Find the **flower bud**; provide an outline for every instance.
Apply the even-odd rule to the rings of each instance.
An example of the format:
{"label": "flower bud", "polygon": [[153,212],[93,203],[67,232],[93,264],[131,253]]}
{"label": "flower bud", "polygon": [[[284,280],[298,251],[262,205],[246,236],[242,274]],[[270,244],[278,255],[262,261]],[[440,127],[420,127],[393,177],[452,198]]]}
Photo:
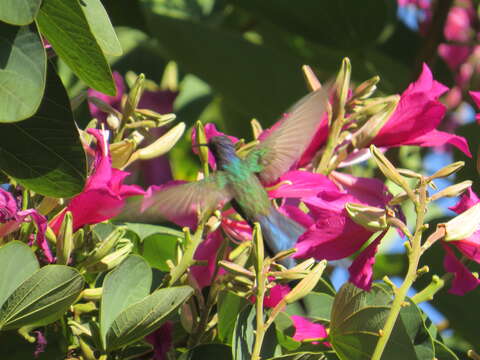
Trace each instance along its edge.
{"label": "flower bud", "polygon": [[467,180],[460,183],[449,186],[446,188],[434,194],[434,195],[430,197],[430,201],[434,201],[444,197],[455,197],[460,195],[465,191],[472,186],[472,181],[468,180]]}
{"label": "flower bud", "polygon": [[208,147],[206,146],[202,146],[202,145],[206,145],[208,142],[203,124],[199,121],[198,120],[195,124],[196,136],[196,144],[194,145],[199,145],[201,146],[198,146],[198,154],[203,165],[204,164],[208,164]]}
{"label": "flower bud", "polygon": [[358,86],[356,88],[353,93],[352,99],[364,99],[369,97],[375,92],[377,83],[381,80],[379,76],[375,76],[365,81]]}
{"label": "flower bud", "polygon": [[[117,110],[107,103],[100,99],[96,97],[92,96],[93,97],[88,97],[88,101],[90,102],[101,110],[101,111],[106,113],[115,115],[117,118],[121,118],[121,113],[117,111]],[[89,126],[86,128],[95,127],[93,126]]]}
{"label": "flower bud", "polygon": [[140,73],[137,78],[128,95],[123,111],[123,117],[124,121],[128,121],[129,117],[133,115],[135,110],[137,107],[144,89],[145,75]]}
{"label": "flower bud", "polygon": [[47,215],[59,205],[63,202],[62,201],[61,199],[45,196],[37,207],[37,211],[43,215]]}
{"label": "flower bud", "polygon": [[125,139],[121,141],[114,143],[110,145],[110,151],[112,163],[112,168],[122,169],[128,162],[136,148],[136,144],[134,140],[130,139]]}
{"label": "flower bud", "polygon": [[109,114],[106,119],[106,121],[111,130],[116,130],[118,129],[120,125],[120,121],[118,117],[117,116],[113,114]]}
{"label": "flower bud", "polygon": [[263,129],[260,123],[257,119],[252,119],[251,121],[251,125],[254,139],[258,139],[259,135],[263,132]]}
{"label": "flower bud", "polygon": [[104,239],[99,243],[97,244],[96,248],[92,251],[81,265],[85,267],[95,263],[101,259],[111,251],[117,243],[125,234],[127,228],[123,226],[118,227],[113,231]]}
{"label": "flower bud", "polygon": [[371,143],[382,128],[389,119],[395,110],[399,101],[400,97],[398,96],[392,100],[384,104],[383,109],[374,115],[353,135],[352,140],[352,144],[355,148],[360,149],[365,147]]}
{"label": "flower bud", "polygon": [[56,245],[57,249],[57,264],[60,264],[64,265],[68,264],[69,259],[73,248],[73,220],[72,213],[68,210],[65,214],[57,239]]}
{"label": "flower bud", "polygon": [[461,169],[465,164],[463,161],[457,161],[459,162],[452,163],[446,166],[439,170],[429,177],[427,178],[427,182],[431,181],[437,178],[442,178],[447,177]]}
{"label": "flower bud", "polygon": [[155,127],[158,127],[166,125],[170,123],[176,119],[176,115],[172,113],[162,114],[161,114],[149,109],[136,109],[136,113],[142,116],[144,119],[153,121],[155,123]]}
{"label": "flower bud", "polygon": [[183,134],[185,130],[185,123],[181,122],[171,129],[165,134],[157,139],[156,141],[149,145],[144,148],[139,149],[131,156],[135,159],[147,160],[155,158],[165,154],[174,146]]}
{"label": "flower bud", "polygon": [[345,207],[347,212],[352,220],[356,223],[373,232],[384,230],[387,226],[387,217],[385,209],[361,204],[347,203]]}
{"label": "flower bud", "polygon": [[219,265],[228,271],[233,274],[245,276],[251,278],[255,278],[255,274],[241,266],[235,263],[234,263],[227,261],[223,260],[219,262]]}
{"label": "flower bud", "polygon": [[345,57],[342,62],[341,67],[336,79],[334,86],[336,90],[336,97],[333,104],[333,118],[336,118],[339,114],[343,114],[349,91],[351,74],[351,64],[349,58]]}
{"label": "flower bud", "polygon": [[307,65],[303,65],[302,68],[303,73],[306,81],[311,91],[315,91],[321,88],[321,84],[311,67]]}
{"label": "flower bud", "polygon": [[411,190],[409,185],[392,164],[378,148],[371,144],[370,150],[379,168],[386,177],[390,180],[403,188],[407,193]]}
{"label": "flower bud", "polygon": [[479,229],[480,225],[480,203],[478,203],[473,206],[464,212],[458,215],[446,223],[444,224],[445,228],[445,234],[444,241],[456,241],[465,239],[471,236]]}
{"label": "flower bud", "polygon": [[109,254],[104,257],[99,261],[89,266],[85,269],[89,272],[101,272],[106,271],[112,269],[118,265],[129,255],[133,248],[133,244],[129,240],[128,243],[119,249]]}
{"label": "flower bud", "polygon": [[304,297],[310,293],[315,287],[320,279],[327,264],[327,260],[321,260],[309,273],[309,274],[300,281],[284,298],[284,300],[288,305]]}

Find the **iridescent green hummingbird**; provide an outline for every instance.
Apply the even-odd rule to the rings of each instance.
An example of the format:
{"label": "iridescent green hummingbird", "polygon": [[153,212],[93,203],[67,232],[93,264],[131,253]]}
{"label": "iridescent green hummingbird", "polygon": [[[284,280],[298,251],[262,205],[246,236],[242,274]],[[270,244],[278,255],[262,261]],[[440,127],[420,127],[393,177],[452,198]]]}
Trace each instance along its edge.
{"label": "iridescent green hummingbird", "polygon": [[[157,193],[146,202],[147,212],[153,215],[159,215],[170,220],[181,215],[196,213],[208,214],[230,200],[234,209],[252,226],[256,221],[260,224],[267,249],[271,255],[294,247],[298,238],[305,230],[301,225],[279,212],[272,204],[262,184],[271,184],[290,168],[300,157],[312,139],[326,109],[328,96],[324,90],[317,90],[306,95],[289,110],[286,118],[280,120],[280,124],[273,129],[268,136],[255,147],[242,159],[237,155],[234,144],[227,136],[215,136],[210,139],[208,145],[216,160],[217,171],[205,179],[198,181],[167,188]],[[289,258],[281,262],[289,268],[295,266],[295,261]]]}

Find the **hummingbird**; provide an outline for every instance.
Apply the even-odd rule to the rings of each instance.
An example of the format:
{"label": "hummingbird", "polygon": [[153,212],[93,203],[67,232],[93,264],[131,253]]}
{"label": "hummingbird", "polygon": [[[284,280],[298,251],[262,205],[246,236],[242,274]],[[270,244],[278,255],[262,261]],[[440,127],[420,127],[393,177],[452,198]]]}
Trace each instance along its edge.
{"label": "hummingbird", "polygon": [[[302,154],[312,139],[327,107],[328,97],[326,90],[320,89],[306,95],[289,110],[287,116],[280,120],[280,124],[272,129],[270,133],[243,158],[237,155],[234,143],[226,136],[211,137],[207,145],[216,160],[218,170],[203,180],[170,187],[159,191],[145,201],[143,207],[148,207],[147,212],[154,216],[160,216],[170,220],[176,216],[195,213],[210,214],[221,205],[230,201],[232,206],[247,222],[251,227],[256,221],[260,224],[267,251],[271,255],[293,248],[298,238],[306,230],[300,224],[278,211],[268,197],[264,184],[271,184],[292,167]],[[295,266],[295,261],[291,258],[286,258],[280,262],[288,268]]]}

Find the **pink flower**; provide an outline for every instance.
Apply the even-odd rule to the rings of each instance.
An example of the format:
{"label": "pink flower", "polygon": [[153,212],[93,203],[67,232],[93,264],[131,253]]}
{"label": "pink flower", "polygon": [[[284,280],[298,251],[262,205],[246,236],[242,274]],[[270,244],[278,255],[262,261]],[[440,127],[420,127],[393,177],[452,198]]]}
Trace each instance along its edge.
{"label": "pink flower", "polygon": [[379,147],[394,147],[402,145],[413,145],[425,147],[432,146],[440,146],[448,143],[458,148],[468,156],[471,157],[467,142],[463,137],[436,130],[444,116],[446,111],[446,107],[438,101],[438,98],[448,90],[446,86],[434,80],[431,71],[425,63],[422,72],[418,80],[413,83],[403,92],[399,103],[394,113],[377,135],[372,143]]}
{"label": "pink flower", "polygon": [[[292,315],[291,318],[295,327],[295,331],[293,339],[300,342],[305,340],[318,339],[324,339],[328,337],[326,329],[323,325],[312,322],[305,318],[301,316],[296,315]],[[327,346],[331,346],[327,341],[322,343]],[[318,342],[313,342],[313,344],[318,344]]]}
{"label": "pink flower", "polygon": [[167,354],[171,349],[173,345],[173,321],[166,321],[160,328],[145,337],[145,340],[152,345],[154,349],[154,360],[168,360]]}
{"label": "pink flower", "polygon": [[29,217],[36,225],[37,229],[36,241],[38,245],[42,250],[45,257],[48,262],[53,262],[54,260],[46,239],[45,235],[47,227],[47,219],[42,215],[38,213],[35,209],[19,210],[19,209],[15,200],[11,193],[0,187],[0,237],[7,235],[19,229],[22,223]]}
{"label": "pink flower", "polygon": [[[217,230],[207,236],[207,239],[202,242],[198,247],[193,258],[196,260],[200,260],[207,261],[208,265],[195,265],[190,268],[191,273],[195,279],[200,288],[202,288],[210,285],[214,279],[213,278],[217,264],[216,261],[218,250],[224,240],[221,231]],[[220,273],[224,273],[223,269]]]}
{"label": "pink flower", "polygon": [[472,52],[472,48],[470,46],[462,45],[456,45],[443,43],[439,45],[438,49],[438,53],[452,70],[458,69],[458,67],[466,61]]}
{"label": "pink flower", "polygon": [[[465,257],[478,263],[480,263],[480,228],[468,238],[456,241],[450,241],[446,245],[444,242],[444,247],[446,254],[444,261],[444,266],[446,271],[454,273],[455,275],[452,286],[449,292],[459,295],[462,295],[472,290],[480,283],[461,262],[457,260],[452,250],[447,245],[455,246]],[[458,214],[462,213],[476,204],[480,201],[479,197],[469,188],[456,205],[450,208]]]}
{"label": "pink flower", "polygon": [[313,223],[299,239],[296,245],[297,252],[294,256],[298,258],[314,257],[318,259],[337,260],[350,256],[360,249],[373,233],[357,224],[350,219],[345,208],[347,202],[384,207],[391,197],[383,183],[376,179],[358,178],[344,174],[335,174],[337,183],[344,186],[332,191],[330,188],[319,192],[316,196],[301,198],[310,211],[309,215]]}
{"label": "pink flower", "polygon": [[470,0],[463,0],[461,6],[455,6],[451,8],[447,18],[444,30],[444,34],[446,39],[450,41],[464,42],[469,41],[472,35],[472,22],[475,18],[475,11]]}
{"label": "pink flower", "polygon": [[[172,179],[172,175],[168,154],[154,159],[139,162],[137,166],[139,171],[142,175],[144,186],[157,185],[165,183]],[[144,90],[138,105],[138,108],[153,110],[161,114],[170,113],[173,111],[173,104],[178,94],[176,91],[164,90],[158,90],[154,91],[148,90]],[[122,100],[125,94],[126,88],[122,77],[116,70],[113,74],[116,87],[116,96],[109,96],[92,89],[88,90],[88,97],[97,97],[118,111],[122,112]],[[89,101],[89,107],[91,115],[100,121],[105,123],[108,114],[104,112],[93,103]],[[164,128],[154,128],[150,130],[150,136],[145,139],[141,146],[147,146],[155,140],[165,132]]]}
{"label": "pink flower", "polygon": [[480,283],[480,280],[474,276],[466,266],[456,258],[452,250],[448,246],[444,245],[444,249],[446,253],[443,263],[444,267],[446,271],[454,274],[452,285],[449,292],[456,295],[463,295],[470,291],[474,290]]}
{"label": "pink flower", "polygon": [[66,208],[61,212],[51,221],[50,225],[53,230],[58,233],[66,211],[70,211],[73,216],[73,227],[75,231],[87,224],[95,224],[109,219],[119,214],[124,206],[127,197],[146,194],[141,188],[135,185],[124,185],[123,182],[129,173],[112,168],[112,165],[108,150],[108,144],[104,132],[94,129],[90,129],[87,131],[97,139],[97,148],[92,171],[87,180],[84,190],[72,199]]}
{"label": "pink flower", "polygon": [[[480,91],[470,91],[469,93],[472,98],[474,101],[477,107],[480,108]],[[480,125],[480,114],[476,114],[476,116],[475,118],[478,124],[479,123]]]}

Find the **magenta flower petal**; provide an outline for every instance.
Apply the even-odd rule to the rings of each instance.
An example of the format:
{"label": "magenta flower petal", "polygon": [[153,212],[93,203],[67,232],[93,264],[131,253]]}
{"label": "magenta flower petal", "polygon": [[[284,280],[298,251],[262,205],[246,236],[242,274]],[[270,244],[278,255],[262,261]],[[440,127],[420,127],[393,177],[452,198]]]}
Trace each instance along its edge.
{"label": "magenta flower petal", "polygon": [[73,218],[73,227],[75,231],[87,224],[95,224],[109,219],[119,214],[124,206],[126,197],[145,194],[145,191],[136,185],[123,185],[124,178],[130,174],[113,168],[108,151],[108,144],[106,140],[106,136],[104,132],[96,129],[90,129],[87,131],[97,139],[97,147],[92,171],[86,182],[84,190],[72,199],[66,208],[51,221],[50,225],[53,230],[58,233],[66,211],[71,211]]}
{"label": "magenta flower petal", "polygon": [[373,266],[375,262],[375,255],[381,240],[382,240],[386,233],[386,230],[376,237],[374,241],[358,255],[352,263],[348,270],[349,270],[350,277],[349,281],[359,288],[370,292],[373,276]]}
{"label": "magenta flower petal", "polygon": [[391,147],[403,145],[432,146],[444,145],[445,143],[449,143],[457,147],[470,156],[466,142],[461,140],[457,137],[448,135],[435,130],[445,115],[446,107],[438,100],[439,96],[446,92],[448,88],[433,79],[432,73],[425,63],[422,72],[418,80],[411,84],[403,93],[396,109],[392,116],[379,132],[372,143],[378,146]]}
{"label": "magenta flower petal", "polygon": [[173,104],[175,100],[179,93],[175,91],[165,90],[158,90],[156,91],[144,90],[141,98],[138,105],[138,108],[149,109],[157,112],[161,114],[164,114],[173,112]]}
{"label": "magenta flower petal", "polygon": [[153,346],[154,350],[154,360],[168,360],[167,353],[172,348],[173,344],[173,321],[166,321],[160,328],[145,337],[145,340]]}
{"label": "magenta flower petal", "polygon": [[202,288],[210,285],[214,279],[213,278],[214,273],[216,265],[216,258],[218,250],[224,240],[222,235],[220,231],[216,231],[208,235],[207,239],[202,242],[197,249],[194,256],[194,260],[203,260],[208,262],[208,266],[201,265],[197,265],[190,267],[191,274],[196,280],[198,285]]}
{"label": "magenta flower petal", "polygon": [[[474,101],[477,107],[480,108],[480,91],[477,92],[471,91],[469,93],[472,98]],[[480,114],[476,114],[476,119],[477,123],[480,123]]]}
{"label": "magenta flower petal", "polygon": [[323,339],[328,337],[326,329],[323,325],[312,322],[305,318],[301,316],[296,315],[292,315],[291,318],[293,322],[295,329],[295,333],[293,339],[300,342],[301,341],[311,339]]}
{"label": "magenta flower petal", "polygon": [[480,280],[475,277],[468,269],[468,268],[457,259],[453,253],[453,252],[448,246],[444,245],[444,248],[446,253],[443,264],[446,271],[454,274],[454,278],[452,282],[452,286],[448,292],[457,295],[463,295],[470,291],[474,289],[480,284]]}
{"label": "magenta flower petal", "polygon": [[471,207],[480,202],[480,199],[470,187],[467,190],[461,197],[459,202],[454,206],[449,208],[451,210],[459,214],[467,210]]}
{"label": "magenta flower petal", "polygon": [[338,191],[337,186],[326,176],[322,174],[318,174],[305,171],[289,171],[280,177],[276,183],[277,184],[281,184],[280,186],[270,185],[274,188],[268,191],[269,197],[274,198],[301,198],[310,196],[314,196],[321,191]]}
{"label": "magenta flower petal", "polygon": [[20,222],[24,222],[26,217],[30,217],[36,225],[37,229],[36,242],[39,247],[43,252],[47,261],[51,263],[54,262],[54,258],[51,252],[46,239],[45,235],[47,228],[47,221],[46,217],[40,214],[34,209],[26,209],[28,210],[21,211],[17,213],[17,218]]}
{"label": "magenta flower petal", "polygon": [[33,331],[34,334],[36,334],[36,345],[34,353],[34,357],[37,358],[41,353],[45,352],[46,347],[48,343],[46,338],[43,334],[42,332],[37,330],[38,331]]}
{"label": "magenta flower petal", "polygon": [[[117,72],[115,71],[112,73],[116,88],[116,96],[109,96],[102,93],[96,90],[90,89],[87,91],[88,97],[96,97],[100,99],[111,106],[115,109],[121,111],[121,101],[122,97],[125,92],[125,85],[122,76]],[[92,117],[97,118],[100,122],[105,122],[108,115],[95,105],[89,101],[88,105]]]}
{"label": "magenta flower petal", "polygon": [[264,306],[268,308],[272,308],[276,306],[290,291],[291,290],[289,286],[287,285],[281,284],[277,284],[272,288],[271,288],[269,292],[265,295],[264,300]]}
{"label": "magenta flower petal", "polygon": [[7,191],[0,187],[0,223],[5,223],[9,221],[14,219],[17,211],[17,204],[15,199],[11,193]]}

